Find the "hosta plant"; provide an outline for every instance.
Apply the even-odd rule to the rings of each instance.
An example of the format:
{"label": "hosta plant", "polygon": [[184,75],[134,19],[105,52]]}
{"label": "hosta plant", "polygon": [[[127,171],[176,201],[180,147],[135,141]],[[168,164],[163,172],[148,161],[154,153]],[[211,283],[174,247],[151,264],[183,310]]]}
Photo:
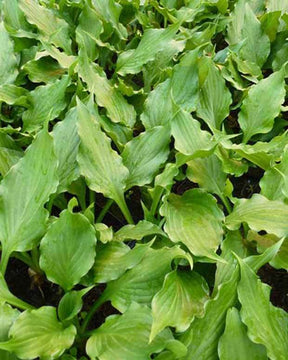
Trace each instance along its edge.
{"label": "hosta plant", "polygon": [[0,236],[1,250],[0,273],[0,358],[10,360],[23,359],[60,360],[232,360],[286,360],[288,352],[288,317],[285,301],[270,300],[271,288],[264,282],[270,270],[287,280],[288,258],[288,152],[286,85],[288,74],[288,1],[276,0],[1,0],[0,47]]}

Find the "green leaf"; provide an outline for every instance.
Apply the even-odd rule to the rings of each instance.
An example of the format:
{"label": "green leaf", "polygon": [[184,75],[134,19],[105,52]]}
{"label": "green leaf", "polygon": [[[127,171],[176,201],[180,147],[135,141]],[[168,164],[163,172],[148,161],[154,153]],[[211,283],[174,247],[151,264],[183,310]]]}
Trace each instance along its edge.
{"label": "green leaf", "polygon": [[199,71],[199,81],[200,85],[199,96],[199,101],[197,107],[197,115],[205,121],[212,131],[215,129],[220,129],[223,121],[229,114],[229,108],[232,102],[231,94],[225,84],[225,81],[220,72],[210,58],[206,57],[201,59]]}
{"label": "green leaf", "polygon": [[23,156],[23,152],[21,148],[17,146],[17,145],[13,139],[8,135],[3,133],[0,133],[0,172],[3,177],[4,177],[12,166],[17,163],[22,156]]}
{"label": "green leaf", "polygon": [[86,107],[79,101],[77,106],[79,119],[78,124],[78,132],[81,140],[77,159],[80,168],[80,172],[86,179],[86,181],[91,190],[102,193],[107,197],[112,198],[119,206],[122,210],[126,211],[126,204],[124,198],[124,192],[129,174],[128,170],[123,164],[122,159],[118,153],[111,148],[110,140],[101,129],[95,118],[91,115]]}
{"label": "green leaf", "polygon": [[24,312],[16,319],[9,332],[9,339],[5,342],[0,342],[0,349],[10,351],[16,354],[20,359],[32,359],[39,357],[44,360],[56,359],[63,354],[64,350],[72,346],[76,333],[76,329],[73,324],[66,328],[57,320],[56,309],[52,307],[47,306],[34,310],[28,310]]}
{"label": "green leaf", "polygon": [[69,35],[69,27],[67,23],[62,19],[58,16],[55,15],[53,11],[42,6],[37,2],[33,0],[19,0],[19,4],[20,8],[24,13],[29,23],[37,26],[41,35],[46,41],[50,42],[56,46],[62,48],[68,55],[71,54],[71,41]]}
{"label": "green leaf", "polygon": [[162,164],[166,161],[169,151],[170,134],[167,128],[168,127],[160,126],[148,130],[133,139],[125,145],[124,150],[121,155],[123,159],[123,163],[128,169],[130,173],[126,183],[127,190],[135,185],[142,186],[151,182]]}
{"label": "green leaf", "polygon": [[23,66],[23,70],[27,73],[29,78],[32,82],[39,83],[43,82],[46,83],[51,83],[56,81],[60,77],[66,73],[66,69],[60,66],[53,58],[47,56],[37,60],[33,60],[29,61]]}
{"label": "green leaf", "polygon": [[145,220],[141,220],[135,225],[126,225],[122,227],[115,233],[113,237],[113,241],[121,242],[127,240],[131,239],[132,240],[142,240],[145,236],[154,235],[159,235],[166,236],[166,235],[161,229],[159,226],[150,222]]}
{"label": "green leaf", "polygon": [[261,24],[255,15],[247,1],[245,5],[244,13],[245,11],[243,28],[241,30],[242,39],[244,40],[244,45],[240,51],[240,53],[244,59],[256,64],[261,68],[264,64],[269,54],[270,50],[270,44],[269,37],[266,35],[261,27]]}
{"label": "green leaf", "polygon": [[122,312],[126,310],[133,301],[134,301],[140,304],[149,305],[153,297],[161,288],[165,275],[171,271],[171,263],[174,258],[186,258],[192,264],[192,259],[182,250],[178,247],[168,248],[164,248],[156,250],[152,249],[149,249],[140,263],[130,270],[129,270],[118,279],[110,282],[105,290],[103,294],[104,298],[111,300],[113,306]]}
{"label": "green leaf", "polygon": [[57,160],[54,153],[53,144],[53,138],[44,130],[39,133],[34,141],[25,153],[24,157],[18,161],[16,165],[12,167],[6,176],[2,181],[0,187],[0,237],[2,245],[2,255],[8,256],[14,251],[26,251],[32,249],[45,232],[48,213],[43,207],[48,200],[50,195],[55,192],[58,184],[56,173],[57,169]]}
{"label": "green leaf", "polygon": [[80,76],[87,85],[89,92],[95,95],[97,104],[102,107],[106,107],[107,114],[112,121],[116,123],[122,123],[130,127],[134,125],[136,118],[136,113],[132,105],[128,104],[128,103],[121,93],[110,80],[107,79],[105,73],[100,66],[89,61],[87,56],[85,53],[81,52],[79,57],[78,70]]}
{"label": "green leaf", "polygon": [[224,330],[225,324],[226,313],[229,308],[233,306],[237,299],[237,294],[236,292],[239,274],[238,266],[236,269],[232,266],[227,270],[230,275],[230,279],[226,282],[222,284],[216,297],[208,301],[205,306],[205,316],[202,318],[196,318],[192,323],[189,329],[180,339],[188,348],[188,354],[185,358],[185,360],[218,360],[217,351],[218,341]]}
{"label": "green leaf", "polygon": [[187,163],[188,167],[186,172],[188,179],[194,182],[199,184],[200,187],[209,192],[216,194],[221,197],[223,197],[224,190],[226,182],[227,175],[223,172],[222,167],[222,163],[215,154],[210,155],[210,156],[202,158],[197,158],[192,160]]}
{"label": "green leaf", "polygon": [[[168,79],[156,86],[154,90],[150,92],[144,104],[144,110],[141,115],[141,120],[147,130],[156,126],[169,124],[179,109],[172,100],[171,93],[171,84],[170,79]],[[162,100],[165,99],[165,102]]]}
{"label": "green leaf", "polygon": [[112,0],[92,0],[92,4],[99,18],[104,22],[111,24],[111,25],[116,31],[118,35],[121,39],[125,39],[127,36],[127,32],[126,28],[122,25],[119,19],[121,14],[122,8],[122,6],[118,3]]}
{"label": "green leaf", "polygon": [[47,121],[54,120],[65,108],[67,104],[65,97],[65,93],[70,81],[69,76],[65,76],[60,80],[58,80],[54,83],[42,86],[39,86],[33,91],[29,93],[28,100],[31,104],[28,110],[24,112],[23,117],[24,129],[29,132],[37,130]]}
{"label": "green leaf", "polygon": [[[0,305],[0,321],[1,325],[0,332],[0,341],[5,341],[9,338],[8,337],[9,330],[19,315],[19,311],[15,309],[14,309],[7,304],[4,303]],[[17,360],[18,358],[14,355],[6,351],[2,350],[0,350],[0,352],[1,360]]]}
{"label": "green leaf", "polygon": [[54,141],[55,147],[55,151],[58,161],[58,174],[59,180],[58,193],[65,191],[71,183],[79,177],[79,170],[77,162],[77,157],[80,140],[78,135],[77,124],[78,117],[76,108],[72,108],[66,115],[63,121],[57,123],[53,130]]}
{"label": "green leaf", "polygon": [[284,71],[279,71],[262,80],[257,84],[251,87],[246,98],[244,99],[238,119],[240,126],[244,134],[243,140],[245,144],[253,135],[260,133],[267,133],[272,129],[275,117],[279,114],[283,102],[285,98],[284,75]]}
{"label": "green leaf", "polygon": [[288,211],[288,205],[287,205],[280,201],[274,201],[266,199],[264,196],[258,194],[254,194],[251,199],[242,199],[237,203],[232,212],[226,219],[226,225],[229,229],[234,230],[238,229],[242,222],[247,223],[252,230],[257,231],[263,230],[269,233],[277,235],[279,237],[288,236],[288,225],[287,221]]}
{"label": "green leaf", "polygon": [[73,319],[81,310],[83,306],[83,304],[82,297],[88,293],[92,288],[93,287],[89,287],[89,288],[78,291],[71,291],[65,294],[60,301],[59,305],[58,306],[58,315],[60,320],[64,322],[65,321],[69,321]]}
{"label": "green leaf", "polygon": [[238,56],[242,57],[242,59],[248,62],[256,64],[260,68],[263,66],[270,52],[270,44],[269,37],[264,32],[259,21],[253,11],[254,6],[256,2],[252,3],[245,0],[241,0],[236,3],[231,22],[228,27],[228,42],[230,46],[241,44],[240,50]]}
{"label": "green leaf", "polygon": [[218,351],[220,360],[229,360],[232,358],[236,360],[248,359],[255,360],[267,360],[266,350],[264,346],[258,345],[254,343],[249,339],[247,335],[247,331],[245,326],[242,322],[238,310],[233,307],[227,311],[225,331],[223,335],[221,336],[218,347]]}
{"label": "green leaf", "polygon": [[0,26],[0,47],[1,51],[0,74],[0,85],[13,83],[16,78],[18,73],[17,66],[17,62],[16,57],[14,53],[14,47],[13,43],[4,27],[3,23],[1,21]]}
{"label": "green leaf", "polygon": [[98,54],[98,50],[96,46],[97,40],[100,39],[100,35],[103,30],[102,23],[97,13],[86,3],[83,9],[79,18],[79,23],[76,30],[76,40],[80,48],[86,50],[88,58],[94,61]]}
{"label": "green leaf", "polygon": [[260,181],[261,193],[263,195],[270,200],[280,200],[284,201],[284,199],[288,197],[288,184],[287,180],[288,176],[288,148],[285,148],[282,157],[281,163],[275,165],[266,171]]}
{"label": "green leaf", "polygon": [[189,52],[182,57],[179,63],[173,69],[173,74],[171,80],[171,96],[173,100],[179,107],[188,112],[195,110],[198,99],[198,92],[199,88],[198,79],[198,55],[199,49],[194,50]]}
{"label": "green leaf", "polygon": [[13,34],[22,35],[24,32],[27,37],[29,31],[31,27],[27,21],[26,22],[25,16],[19,7],[19,1],[17,0],[4,0],[3,2],[2,0],[3,6],[3,13],[5,21],[5,26],[9,33]]}
{"label": "green leaf", "polygon": [[[255,241],[257,245],[257,251],[264,254],[259,255],[262,256],[269,251],[274,248],[276,250],[273,257],[269,258],[269,260],[265,263],[269,262],[274,268],[279,269],[284,269],[288,270],[288,241],[287,237],[284,241],[279,240],[277,236],[269,234],[261,235],[253,231],[248,231],[247,241]],[[249,265],[251,268],[251,264],[247,261],[246,261]]]}
{"label": "green leaf", "polygon": [[219,260],[219,256],[215,253],[221,241],[223,232],[222,227],[222,222],[224,219],[224,215],[217,205],[216,199],[212,196],[199,189],[187,190],[182,196],[171,194],[166,199],[159,212],[166,218],[165,229],[171,240],[176,243],[181,242],[186,245],[193,255],[200,256],[205,256],[215,260]]}
{"label": "green leaf", "polygon": [[176,327],[175,328],[177,332],[184,332],[190,325],[195,316],[200,317],[204,315],[204,303],[208,300],[209,294],[209,289],[205,280],[198,274],[196,272],[188,271],[175,270],[166,275],[162,288],[154,297],[152,301],[152,308],[153,322],[150,337],[150,341],[152,341],[158,333],[168,326]]}
{"label": "green leaf", "polygon": [[206,131],[201,130],[200,122],[192,118],[192,116],[187,112],[180,109],[179,110],[171,122],[171,133],[175,140],[175,148],[184,155],[188,155],[201,156],[201,155],[206,156],[209,151],[216,145],[212,140],[212,136]]}
{"label": "green leaf", "polygon": [[[267,353],[270,360],[282,360],[286,359],[288,350],[288,315],[284,310],[273,306],[269,301],[270,293],[270,287],[267,285],[262,283],[250,268],[242,261],[238,258],[241,270],[241,279],[238,288],[238,295],[242,306],[241,311],[241,318],[248,328],[248,336],[255,343],[264,345],[267,349]],[[277,331],[277,329],[281,329],[281,331]]]}
{"label": "green leaf", "polygon": [[29,93],[30,92],[21,87],[18,87],[12,84],[5,84],[0,86],[0,101],[4,101],[6,103],[10,105],[18,105],[28,107],[29,105],[27,101],[27,97]]}
{"label": "green leaf", "polygon": [[282,11],[283,13],[288,12],[288,5],[286,1],[284,0],[267,0],[267,5],[266,3],[267,9],[267,11],[271,12],[278,11]]}
{"label": "green leaf", "polygon": [[145,31],[137,48],[132,50],[128,50],[124,52],[119,56],[116,69],[119,74],[123,76],[127,74],[135,74],[141,71],[143,67],[143,65],[155,59],[155,56],[160,52],[164,50],[168,46],[170,42],[173,42],[177,31],[178,31],[180,25],[181,24],[177,23],[170,26],[165,29],[149,29]]}
{"label": "green leaf", "polygon": [[110,243],[100,247],[100,249],[97,249],[97,256],[93,268],[93,277],[94,283],[106,283],[110,281],[118,278],[124,274],[126,270],[130,269],[137,265],[143,259],[151,244],[152,243],[136,245],[132,250],[128,246],[121,242],[112,241]]}
{"label": "green leaf", "polygon": [[79,213],[73,213],[68,210],[64,210],[60,215],[60,217],[51,224],[46,234],[41,242],[40,249],[41,253],[40,258],[40,266],[45,272],[49,280],[61,286],[65,291],[69,291],[73,286],[77,284],[84,275],[89,271],[93,264],[96,253],[95,248],[96,239],[94,229],[86,217]]}
{"label": "green leaf", "polygon": [[115,315],[108,317],[103,325],[94,331],[92,336],[88,340],[86,347],[87,353],[91,359],[108,360],[116,359],[135,360],[145,360],[149,358],[152,353],[159,352],[164,349],[169,341],[172,337],[168,331],[162,333],[151,343],[149,343],[149,334],[152,322],[151,310],[147,307],[141,306],[135,303],[133,303],[123,315]]}

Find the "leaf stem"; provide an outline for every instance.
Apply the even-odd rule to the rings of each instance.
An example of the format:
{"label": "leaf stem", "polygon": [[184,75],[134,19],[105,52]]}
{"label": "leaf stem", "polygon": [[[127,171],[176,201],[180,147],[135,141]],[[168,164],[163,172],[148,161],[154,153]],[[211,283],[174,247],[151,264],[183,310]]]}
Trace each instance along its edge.
{"label": "leaf stem", "polygon": [[10,252],[8,251],[3,247],[2,246],[1,257],[0,270],[3,276],[4,276],[7,268],[10,255]]}
{"label": "leaf stem", "polygon": [[113,199],[108,199],[108,200],[105,205],[102,209],[96,220],[96,223],[100,223],[103,219],[112,205],[114,201]]}
{"label": "leaf stem", "polygon": [[83,334],[88,326],[90,321],[100,306],[107,300],[104,292],[100,297],[96,300],[84,319],[80,330],[81,334]]}
{"label": "leaf stem", "polygon": [[129,209],[127,205],[124,197],[122,193],[121,195],[116,198],[114,198],[121,211],[128,223],[129,224],[134,224],[134,221],[131,214]]}
{"label": "leaf stem", "polygon": [[156,186],[155,192],[152,203],[150,211],[151,215],[154,216],[160,201],[164,189],[158,186],[157,188]]}
{"label": "leaf stem", "polygon": [[230,213],[231,215],[232,210],[231,206],[229,202],[225,196],[223,195],[219,195],[219,196],[225,207],[229,215]]}

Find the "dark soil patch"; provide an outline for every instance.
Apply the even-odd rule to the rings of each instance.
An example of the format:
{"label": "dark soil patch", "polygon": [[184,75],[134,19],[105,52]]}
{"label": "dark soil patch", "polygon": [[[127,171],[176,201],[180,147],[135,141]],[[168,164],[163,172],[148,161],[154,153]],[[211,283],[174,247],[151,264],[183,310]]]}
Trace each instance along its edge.
{"label": "dark soil patch", "polygon": [[8,286],[10,291],[16,296],[26,302],[38,308],[45,305],[57,306],[62,296],[62,291],[59,286],[50,282],[44,277],[34,277],[29,275],[28,266],[20,260],[14,258],[10,258],[5,277]]}
{"label": "dark soil patch", "polygon": [[266,264],[257,272],[263,282],[271,286],[272,287],[270,296],[270,300],[273,305],[281,308],[288,312],[288,273],[286,270],[282,269],[277,270],[268,264]]}
{"label": "dark soil patch", "polygon": [[259,193],[260,189],[259,182],[262,177],[264,173],[264,172],[261,168],[257,167],[250,167],[247,173],[244,174],[240,177],[231,177],[230,179],[232,183],[234,188],[233,192],[233,196],[239,198],[251,198],[251,196],[255,193]]}

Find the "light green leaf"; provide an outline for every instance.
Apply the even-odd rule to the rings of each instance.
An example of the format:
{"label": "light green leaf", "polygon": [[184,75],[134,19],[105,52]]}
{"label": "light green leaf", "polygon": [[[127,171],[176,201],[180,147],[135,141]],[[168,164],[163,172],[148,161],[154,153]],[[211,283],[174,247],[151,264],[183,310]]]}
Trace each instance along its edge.
{"label": "light green leaf", "polygon": [[231,94],[225,84],[225,81],[220,72],[211,59],[207,57],[203,57],[200,62],[199,75],[200,90],[199,91],[199,102],[197,106],[197,115],[205,121],[211,130],[215,129],[220,129],[223,121],[229,114],[229,108],[232,102]]}
{"label": "light green leaf", "polygon": [[175,177],[176,177],[179,171],[177,165],[173,163],[166,163],[164,170],[159,174],[155,177],[155,187],[159,187],[158,186],[165,189],[169,189],[173,183],[174,176]]}
{"label": "light green leaf", "polygon": [[[105,244],[112,241],[113,239],[113,231],[112,227],[108,227],[106,224],[102,223],[96,223],[94,225],[96,232],[97,239],[101,241],[101,242]],[[94,214],[92,213],[93,218],[92,219],[92,224],[94,221]],[[88,217],[88,216],[86,213],[85,215]],[[92,203],[93,207],[95,206]],[[110,201],[112,201],[111,199]]]}
{"label": "light green leaf", "polygon": [[196,318],[192,323],[189,329],[180,339],[188,348],[188,352],[185,360],[218,360],[217,349],[219,338],[223,332],[225,325],[226,311],[233,306],[237,299],[237,294],[236,292],[239,274],[238,267],[230,266],[230,270],[227,269],[230,275],[230,280],[222,284],[216,297],[206,302],[205,309],[205,316],[202,318]]}
{"label": "light green leaf", "polygon": [[190,155],[201,156],[203,153],[204,157],[216,144],[212,141],[212,136],[206,131],[201,130],[200,122],[192,118],[192,116],[187,112],[180,109],[179,110],[171,122],[171,133],[175,140],[175,148],[180,152],[185,155]]}
{"label": "light green leaf", "polygon": [[153,297],[161,288],[165,275],[171,271],[171,263],[174,258],[186,258],[192,265],[192,259],[182,250],[178,247],[168,248],[165,247],[157,250],[149,249],[140,263],[130,270],[129,270],[118,279],[110,282],[105,290],[103,294],[104,298],[111,300],[113,306],[122,312],[126,310],[133,301],[134,301],[140,304],[149,305]]}
{"label": "light green leaf", "polygon": [[29,78],[32,82],[39,83],[43,82],[46,83],[52,83],[60,77],[66,73],[66,69],[62,68],[52,57],[46,56],[37,60],[33,60],[29,61],[23,66],[23,70],[27,73]]}
{"label": "light green leaf", "polygon": [[0,185],[0,237],[2,245],[2,254],[8,255],[14,251],[24,251],[32,249],[45,232],[48,213],[43,206],[48,201],[50,194],[55,193],[58,183],[56,174],[57,168],[57,160],[54,153],[52,137],[44,129],[38,135],[26,152],[23,158],[18,161],[16,165],[12,167]]}
{"label": "light green leaf", "polygon": [[242,175],[248,171],[249,166],[246,162],[241,159],[239,155],[233,151],[228,149],[224,149],[226,148],[218,143],[218,147],[215,150],[215,152],[220,159],[221,159],[223,171],[229,174],[231,174],[237,176],[237,177]]}
{"label": "light green leaf", "polygon": [[[270,360],[286,360],[288,349],[288,315],[284,310],[273,306],[269,301],[270,289],[268,285],[262,283],[250,268],[242,261],[238,258],[241,270],[241,279],[238,288],[238,295],[242,306],[241,311],[241,318],[248,328],[248,335],[251,340],[258,344],[263,344],[267,349],[267,353]],[[281,329],[281,331],[277,331],[277,329]]]}
{"label": "light green leaf", "polygon": [[4,27],[3,23],[1,21],[0,26],[0,47],[1,51],[0,72],[0,85],[13,83],[16,78],[18,73],[17,66],[17,61],[16,57],[14,53],[14,47],[13,43]]}
{"label": "light green leaf", "polygon": [[221,257],[225,259],[227,263],[218,262],[216,271],[215,276],[214,286],[212,296],[215,297],[221,287],[220,285],[228,281],[231,275],[231,272],[233,268],[235,269],[237,265],[237,261],[235,258],[234,254],[236,254],[240,257],[243,258],[247,256],[247,249],[244,245],[242,235],[240,231],[228,231],[224,240],[221,244]]}
{"label": "light green leaf", "polygon": [[3,13],[5,21],[5,26],[9,32],[9,33],[14,34],[14,33],[19,34],[23,35],[23,32],[26,36],[31,27],[28,22],[27,22],[23,13],[20,9],[19,6],[19,1],[17,0],[4,0],[3,3]]}
{"label": "light green leaf", "polygon": [[0,101],[2,101],[10,105],[18,105],[28,107],[29,105],[27,99],[29,92],[26,88],[18,87],[12,84],[5,84],[0,86]]}
{"label": "light green leaf", "polygon": [[225,331],[221,337],[219,341],[218,350],[220,360],[229,360],[233,358],[233,360],[242,360],[246,359],[257,360],[267,360],[266,350],[264,346],[258,345],[254,343],[249,339],[247,335],[247,331],[245,325],[241,321],[240,314],[236,308],[232,307],[227,313]]}
{"label": "light green leaf", "polygon": [[245,12],[243,28],[241,30],[242,40],[244,40],[244,46],[241,48],[240,53],[244,59],[256,64],[261,68],[264,64],[269,54],[270,50],[270,41],[268,36],[264,32],[261,27],[261,24],[253,12],[248,2],[245,5],[244,14]]}
{"label": "light green leaf", "polygon": [[0,172],[3,177],[4,177],[12,166],[17,163],[24,153],[20,147],[18,147],[14,140],[8,135],[4,133],[0,133]]}
{"label": "light green leaf", "polygon": [[119,74],[123,76],[127,74],[135,74],[141,71],[144,64],[148,63],[150,61],[154,60],[156,55],[167,47],[169,43],[173,41],[178,30],[180,25],[179,23],[176,23],[164,29],[149,29],[145,31],[137,48],[132,50],[128,50],[124,52],[119,56],[116,69]]}
{"label": "light green leaf", "polygon": [[79,57],[78,70],[80,76],[87,85],[89,92],[95,95],[97,104],[107,109],[107,114],[112,121],[116,123],[121,123],[126,125],[132,127],[136,119],[136,113],[132,105],[128,104],[128,103],[121,93],[112,82],[108,80],[105,73],[100,66],[89,61],[87,56],[85,53],[81,52]]}
{"label": "light green leaf", "polygon": [[78,133],[77,124],[78,117],[76,108],[72,108],[66,115],[63,121],[57,123],[53,130],[54,141],[55,147],[55,151],[58,161],[58,172],[59,182],[58,193],[65,191],[70,184],[79,177],[79,170],[77,162],[77,157],[79,145],[80,141]]}
{"label": "light green leaf", "polygon": [[282,11],[283,13],[288,12],[288,3],[284,0],[267,0],[266,7],[267,7],[267,11],[271,12],[278,11]]}
{"label": "light green leaf", "polygon": [[96,46],[96,42],[100,37],[100,35],[103,30],[102,23],[97,14],[87,3],[84,6],[80,16],[79,17],[79,23],[76,30],[76,40],[80,48],[85,50],[89,59],[94,60],[98,54],[98,50]]}
{"label": "light green leaf", "polygon": [[215,260],[219,260],[219,256],[215,253],[221,241],[223,232],[222,227],[222,222],[224,219],[224,215],[217,205],[216,199],[211,195],[199,189],[187,190],[182,196],[171,194],[166,199],[159,212],[166,218],[165,229],[171,240],[176,243],[181,242],[186,245],[193,255],[200,256],[205,256]]}
{"label": "light green leaf", "polygon": [[124,191],[126,187],[126,182],[129,175],[129,171],[123,164],[122,159],[118,153],[111,148],[110,140],[101,129],[95,118],[91,115],[86,107],[79,101],[77,106],[79,119],[78,124],[78,132],[81,140],[77,159],[80,167],[80,172],[86,179],[88,186],[94,191],[102,193],[107,197],[112,198],[118,204],[120,208],[126,210],[126,204],[124,198]]}
{"label": "light green leaf", "polygon": [[31,104],[30,108],[24,112],[23,116],[24,130],[31,132],[37,130],[47,121],[55,119],[65,108],[67,104],[65,97],[65,93],[70,81],[69,76],[65,76],[60,80],[58,80],[54,83],[42,86],[39,86],[33,91],[29,93],[28,100]]}
{"label": "light green leaf", "polygon": [[64,322],[65,321],[69,321],[73,319],[81,310],[83,305],[82,297],[89,292],[92,288],[93,287],[89,287],[79,291],[71,291],[65,294],[60,301],[59,305],[58,306],[58,315],[60,320]]}
{"label": "light green leaf", "polygon": [[178,65],[173,68],[173,74],[171,80],[171,95],[175,103],[185,111],[190,112],[196,109],[196,105],[198,100],[198,92],[199,88],[198,79],[198,54],[199,50],[197,49],[187,53],[187,54],[182,57]]}
{"label": "light green leaf", "polygon": [[44,360],[49,360],[56,359],[63,354],[64,350],[72,346],[76,333],[76,329],[73,324],[66,328],[57,320],[56,309],[52,307],[46,306],[35,310],[28,310],[22,313],[13,324],[9,332],[9,339],[5,342],[0,342],[0,349],[10,351],[16,354],[20,359],[32,359],[39,357]]}
{"label": "light green leaf", "polygon": [[[257,251],[261,253],[261,257],[262,256],[269,251],[274,248],[276,248],[275,255],[265,262],[269,262],[274,268],[279,269],[284,269],[288,270],[288,240],[287,238],[282,241],[276,236],[269,234],[261,235],[253,231],[248,231],[247,241],[255,241],[257,245]],[[247,262],[251,268],[251,264],[247,261]]]}
{"label": "light green leaf", "polygon": [[269,233],[277,235],[279,237],[288,236],[288,225],[287,221],[288,211],[288,205],[287,205],[280,201],[275,201],[269,200],[263,196],[258,194],[254,194],[251,199],[242,199],[237,203],[232,212],[226,219],[226,225],[229,229],[234,230],[238,229],[242,222],[247,223],[250,228],[255,231],[259,231],[263,230]]}
{"label": "light green leaf", "polygon": [[228,26],[228,35],[227,39],[230,46],[242,44],[238,56],[242,57],[242,59],[248,62],[256,64],[260,68],[262,67],[268,56],[270,51],[270,44],[269,37],[264,32],[261,27],[261,24],[252,10],[256,10],[256,2],[249,2],[245,0],[241,0],[236,3],[234,11],[233,10],[232,20]]}
{"label": "light green leaf", "polygon": [[285,98],[284,75],[284,71],[279,71],[262,80],[257,84],[251,87],[246,98],[244,99],[239,116],[238,120],[244,135],[243,141],[246,143],[253,135],[260,133],[267,133],[272,129],[275,117],[279,114],[280,110]]}
{"label": "light green leaf", "polygon": [[[149,129],[157,126],[169,124],[170,120],[172,119],[179,109],[172,100],[171,95],[171,86],[170,79],[168,79],[156,86],[154,90],[150,92],[144,104],[144,110],[141,115],[141,120],[146,129]],[[165,101],[162,100],[165,99]]]}
{"label": "light green leaf", "polygon": [[100,249],[97,249],[97,256],[93,268],[93,277],[94,283],[106,283],[110,281],[118,278],[124,274],[126,270],[130,269],[137,265],[142,260],[151,244],[152,243],[136,245],[132,250],[128,246],[121,242],[112,241],[110,243],[100,247]]}
{"label": "light green leaf", "polygon": [[288,143],[287,138],[287,132],[275,137],[270,141],[268,142],[263,142],[259,141],[252,145],[242,144],[232,144],[231,142],[225,141],[222,143],[223,147],[236,153],[236,158],[239,154],[239,156],[244,158],[255,164],[261,168],[265,170],[270,169],[271,165],[275,161],[279,160],[283,154],[284,149]]}
{"label": "light green leaf", "polygon": [[280,200],[284,201],[284,199],[288,197],[288,180],[287,182],[288,174],[288,147],[284,149],[282,157],[281,164],[277,164],[266,171],[260,181],[261,193],[263,195],[270,200]]}
{"label": "light green leaf", "polygon": [[129,176],[126,182],[126,188],[128,189],[136,185],[138,186],[142,186],[151,182],[162,164],[166,161],[169,151],[170,133],[168,127],[161,126],[155,127],[144,132],[126,144],[122,153],[123,162],[130,172]]}
{"label": "light green leaf", "polygon": [[188,179],[194,182],[199,184],[200,187],[209,192],[216,194],[222,198],[226,182],[227,175],[223,172],[222,167],[222,163],[215,154],[210,155],[210,156],[202,158],[197,158],[192,160],[187,163],[188,167],[186,172]]}
{"label": "light green leaf", "polygon": [[113,241],[122,242],[129,239],[134,240],[142,240],[145,236],[154,235],[159,235],[166,236],[166,235],[161,229],[159,226],[148,221],[144,220],[141,220],[143,221],[139,221],[136,225],[126,225],[122,227],[115,233],[113,237]]}
{"label": "light green leaf", "polygon": [[46,234],[41,242],[40,249],[41,253],[40,258],[40,266],[45,272],[49,280],[61,286],[65,291],[69,291],[73,286],[77,284],[84,275],[86,275],[92,266],[96,255],[95,248],[96,238],[94,229],[86,217],[79,213],[73,213],[68,210],[64,210],[60,215],[60,217],[51,224]]}
{"label": "light green leaf", "polygon": [[118,35],[121,39],[126,39],[127,35],[127,31],[126,29],[121,23],[119,19],[122,10],[122,6],[118,3],[112,0],[92,0],[92,4],[99,18],[103,21],[110,24],[116,31]]}
{"label": "light green leaf", "polygon": [[41,35],[46,41],[50,42],[56,46],[62,48],[68,55],[71,54],[71,41],[69,35],[69,27],[67,23],[62,19],[54,14],[53,11],[39,4],[38,1],[32,0],[19,0],[19,4],[20,8],[24,13],[29,23],[37,26]]}
{"label": "light green leaf", "polygon": [[152,322],[151,310],[147,307],[141,306],[135,303],[134,302],[123,315],[116,315],[108,317],[103,325],[94,331],[92,336],[88,340],[86,347],[87,353],[92,360],[98,359],[103,360],[121,359],[130,360],[147,360],[152,353],[159,352],[165,348],[167,343],[173,338],[168,331],[165,331],[159,335],[152,343],[149,343],[149,334]]}
{"label": "light green leaf", "polygon": [[153,322],[150,337],[150,341],[152,341],[158,333],[168,326],[175,327],[177,332],[184,332],[189,326],[195,316],[200,317],[204,315],[204,303],[209,299],[209,289],[207,283],[197,272],[175,270],[166,275],[162,288],[154,297],[152,301],[152,308]]}
{"label": "light green leaf", "polygon": [[[9,330],[19,315],[19,311],[15,309],[14,309],[7,304],[4,303],[0,305],[0,321],[1,325],[0,332],[0,341],[5,341],[9,338],[8,337]],[[0,350],[0,354],[1,360],[17,360],[18,358],[14,355],[6,351],[2,350]]]}

